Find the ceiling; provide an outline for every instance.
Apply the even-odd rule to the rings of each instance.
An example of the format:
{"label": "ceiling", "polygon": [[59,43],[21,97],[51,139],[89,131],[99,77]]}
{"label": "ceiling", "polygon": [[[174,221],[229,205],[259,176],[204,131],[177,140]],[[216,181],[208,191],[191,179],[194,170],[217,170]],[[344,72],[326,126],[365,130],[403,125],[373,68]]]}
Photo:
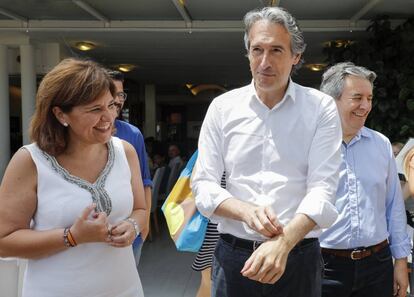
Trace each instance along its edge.
{"label": "ceiling", "polygon": [[[357,40],[366,37],[365,29],[373,16],[387,14],[397,23],[414,15],[414,0],[244,0],[54,0],[0,0],[0,36],[19,36],[30,38],[31,43],[57,42],[63,45],[72,55],[89,56],[110,67],[125,63],[137,65],[136,69],[126,74],[128,78],[139,83],[150,83],[172,85],[189,83],[196,84],[218,84],[226,86],[235,86],[244,84],[251,79],[243,43],[243,16],[249,10],[266,5],[272,5],[284,7],[296,17],[304,33],[308,46],[304,56],[307,63],[323,62],[322,49],[324,41],[336,39],[348,39]],[[320,73],[316,73],[304,68],[298,74],[296,80],[304,84],[316,86],[319,82]],[[97,44],[96,49],[86,52],[82,52],[73,47],[77,41],[88,41]]]}

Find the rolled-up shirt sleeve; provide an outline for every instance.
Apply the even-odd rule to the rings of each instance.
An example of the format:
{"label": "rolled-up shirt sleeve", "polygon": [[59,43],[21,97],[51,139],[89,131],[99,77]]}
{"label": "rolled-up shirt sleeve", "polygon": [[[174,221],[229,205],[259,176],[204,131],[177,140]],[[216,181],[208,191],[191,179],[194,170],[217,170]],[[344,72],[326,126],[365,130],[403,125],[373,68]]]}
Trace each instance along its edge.
{"label": "rolled-up shirt sleeve", "polygon": [[339,176],[339,169],[341,161],[341,149],[342,133],[340,120],[335,103],[331,97],[325,97],[321,102],[321,106],[319,120],[309,152],[308,160],[307,193],[297,209],[296,213],[304,214],[311,218],[317,225],[316,229],[330,227],[335,221],[338,215],[338,212],[335,206],[335,200]]}
{"label": "rolled-up shirt sleeve", "polygon": [[223,151],[223,137],[221,128],[221,118],[220,111],[216,106],[214,100],[209,107],[202,125],[200,132],[198,147],[199,148],[198,157],[195,168],[195,171],[192,176],[191,184],[193,193],[195,197],[196,205],[198,209],[203,215],[216,221],[220,219],[213,215],[215,210],[220,203],[233,196],[220,186],[221,179],[224,170]]}

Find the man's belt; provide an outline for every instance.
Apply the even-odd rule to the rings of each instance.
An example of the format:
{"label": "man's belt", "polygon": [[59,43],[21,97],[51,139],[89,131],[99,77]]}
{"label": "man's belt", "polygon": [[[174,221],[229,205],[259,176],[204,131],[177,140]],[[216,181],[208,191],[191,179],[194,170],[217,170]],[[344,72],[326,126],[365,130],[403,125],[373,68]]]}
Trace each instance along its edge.
{"label": "man's belt", "polygon": [[359,260],[370,256],[380,251],[384,248],[388,246],[388,242],[389,241],[385,240],[377,244],[367,247],[360,248],[354,249],[336,249],[322,248],[322,253],[334,255],[340,257],[349,258],[353,260]]}
{"label": "man's belt", "polygon": [[[220,238],[224,241],[231,245],[233,247],[242,248],[251,251],[253,251],[259,247],[263,242],[261,241],[253,241],[240,238],[234,236],[230,234],[220,234]],[[306,238],[302,240],[294,247],[300,247],[312,242],[317,241],[317,238]]]}

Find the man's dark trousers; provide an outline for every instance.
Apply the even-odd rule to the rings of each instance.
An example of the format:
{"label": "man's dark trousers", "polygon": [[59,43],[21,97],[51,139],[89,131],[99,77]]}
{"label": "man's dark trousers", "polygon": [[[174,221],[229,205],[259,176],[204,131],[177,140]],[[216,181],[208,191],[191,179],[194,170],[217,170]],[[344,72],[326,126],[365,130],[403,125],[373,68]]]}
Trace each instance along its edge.
{"label": "man's dark trousers", "polygon": [[393,296],[393,267],[392,256],[388,246],[366,258],[357,260],[324,253],[323,256],[325,264],[324,273],[324,277],[322,281],[322,297],[388,297]]}
{"label": "man's dark trousers", "polygon": [[318,239],[300,246],[294,247],[288,257],[286,269],[282,277],[273,285],[260,283],[244,277],[240,272],[253,251],[233,246],[227,242],[220,238],[217,244],[213,260],[212,277],[212,297],[299,297],[321,297],[321,280],[323,265]]}

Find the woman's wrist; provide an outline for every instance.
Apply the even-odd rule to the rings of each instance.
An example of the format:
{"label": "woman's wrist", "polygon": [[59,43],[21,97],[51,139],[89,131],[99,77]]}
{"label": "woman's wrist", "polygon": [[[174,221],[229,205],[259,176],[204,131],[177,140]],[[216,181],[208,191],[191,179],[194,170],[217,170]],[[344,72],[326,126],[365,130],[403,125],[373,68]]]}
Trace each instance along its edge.
{"label": "woman's wrist", "polygon": [[70,229],[70,226],[69,228],[65,228],[63,232],[63,241],[65,246],[68,247],[73,247],[77,246],[77,243]]}
{"label": "woman's wrist", "polygon": [[125,219],[124,221],[128,222],[129,223],[133,226],[135,233],[135,237],[137,237],[139,235],[140,231],[139,226],[137,222],[134,218],[128,217],[130,218]]}

